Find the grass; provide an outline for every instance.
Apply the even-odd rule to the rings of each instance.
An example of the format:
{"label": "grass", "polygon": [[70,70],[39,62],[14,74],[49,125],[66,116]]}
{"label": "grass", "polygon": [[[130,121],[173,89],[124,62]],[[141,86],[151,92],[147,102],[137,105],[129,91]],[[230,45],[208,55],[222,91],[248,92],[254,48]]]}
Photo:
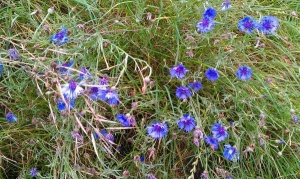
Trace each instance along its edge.
{"label": "grass", "polygon": [[[0,60],[4,67],[0,80],[0,178],[31,178],[29,171],[36,167],[39,173],[36,178],[124,178],[123,171],[129,171],[131,178],[145,178],[150,172],[158,178],[200,178],[201,174],[207,172],[210,178],[224,178],[229,175],[235,178],[300,178],[299,149],[300,139],[299,125],[293,122],[290,110],[294,108],[295,114],[299,116],[300,105],[299,58],[300,37],[299,20],[299,4],[296,0],[276,1],[269,0],[231,1],[233,7],[225,12],[220,11],[221,1],[209,1],[208,5],[200,1],[151,1],[146,0],[118,1],[97,1],[69,0],[45,2],[38,0],[0,2]],[[77,79],[78,70],[85,65],[93,76],[91,84],[98,83],[97,77],[108,76],[109,85],[115,87],[120,97],[120,104],[113,108],[101,100],[94,101],[88,97],[88,86],[84,87],[85,91],[76,101],[75,108],[69,112],[59,112],[56,103],[60,95],[59,85],[68,83],[71,78]],[[219,150],[214,151],[201,140],[199,148],[193,144],[193,134],[180,131],[176,121],[186,113],[190,113],[195,119],[197,124],[206,136],[211,134],[211,126],[218,121],[228,128],[229,138],[219,144]],[[265,36],[256,32],[250,35],[238,31],[237,22],[248,14],[258,19],[269,14],[276,16],[280,21],[280,26],[275,35]],[[195,24],[200,20],[205,7],[214,6],[218,11],[215,28],[211,32],[204,34],[198,34],[195,29]],[[186,85],[194,80],[201,81],[204,87],[186,102],[182,102],[175,97],[176,86]],[[147,136],[146,127],[155,121],[167,122],[169,129],[167,136],[159,141]],[[69,43],[58,47],[49,41],[50,36],[59,31],[63,24],[68,29]],[[189,69],[186,79],[180,80],[170,78],[169,68],[181,62]],[[228,143],[236,146],[240,154],[240,161],[230,162],[223,157],[223,145]],[[72,74],[63,78],[52,65],[56,62],[62,63],[75,59],[75,65],[71,68]],[[250,81],[239,81],[234,74],[240,65],[252,66],[253,75]],[[120,113],[134,115],[136,122],[136,127],[124,128],[116,121],[115,116]],[[103,138],[95,140],[92,134],[103,129],[113,133],[115,139],[113,145]],[[217,68],[221,77],[215,82],[208,81],[203,73],[210,67]],[[18,122],[9,124],[4,117],[10,111],[18,116]],[[8,50],[12,47],[16,48],[20,56],[19,60],[9,59]],[[83,136],[83,141],[74,140],[71,134],[74,130]],[[261,113],[266,116],[264,126],[259,125]],[[243,153],[248,146],[254,148],[253,152]],[[135,156],[144,157],[146,161],[134,160]],[[145,84],[146,77],[150,78],[150,84]],[[49,7],[54,7],[53,13],[48,12]],[[285,144],[278,144],[278,140],[283,140]],[[270,83],[266,82],[267,77],[271,79]],[[232,127],[228,121],[233,121]],[[263,141],[265,146],[259,145]],[[260,45],[256,47],[258,40]]]}

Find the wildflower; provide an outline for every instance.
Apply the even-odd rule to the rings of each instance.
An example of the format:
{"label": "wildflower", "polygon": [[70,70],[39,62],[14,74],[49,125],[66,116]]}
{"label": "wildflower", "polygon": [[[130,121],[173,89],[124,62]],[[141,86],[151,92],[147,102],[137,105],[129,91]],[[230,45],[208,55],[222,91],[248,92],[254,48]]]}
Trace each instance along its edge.
{"label": "wildflower", "polygon": [[185,68],[185,66],[180,63],[180,64],[171,68],[170,69],[170,74],[172,78],[176,77],[177,79],[181,79],[185,77],[186,74],[189,70]]}
{"label": "wildflower", "polygon": [[257,29],[258,25],[258,24],[255,19],[249,16],[246,16],[246,17],[238,22],[238,27],[240,31],[245,32],[249,34],[251,34],[253,29]]}
{"label": "wildflower", "polygon": [[109,141],[114,142],[114,135],[111,133],[107,133],[105,136],[105,138]]}
{"label": "wildflower", "polygon": [[184,100],[190,97],[191,97],[192,93],[191,93],[190,89],[184,86],[179,86],[181,87],[177,87],[176,92],[176,96],[180,99]]}
{"label": "wildflower", "polygon": [[56,44],[57,45],[62,45],[68,42],[69,39],[68,38],[67,30],[65,26],[62,26],[62,30],[57,33],[56,34],[51,36],[50,39],[50,41]]}
{"label": "wildflower", "polygon": [[147,179],[157,179],[154,175],[150,173],[151,174],[147,174]]}
{"label": "wildflower", "polygon": [[9,58],[14,60],[18,60],[19,59],[19,55],[16,49],[15,48],[11,48],[8,50],[9,56]]}
{"label": "wildflower", "polygon": [[118,94],[115,90],[111,89],[106,89],[103,97],[101,97],[99,98],[106,102],[111,106],[113,106],[119,104],[119,101]]}
{"label": "wildflower", "polygon": [[215,123],[212,127],[211,129],[212,131],[213,137],[219,142],[224,141],[228,136],[228,134],[226,128],[224,127],[219,123]]}
{"label": "wildflower", "polygon": [[211,145],[209,146],[213,149],[211,150],[217,150],[218,148],[218,141],[213,138],[214,137],[208,136],[206,137],[204,137],[205,142],[209,145]]}
{"label": "wildflower", "polygon": [[294,116],[292,117],[294,121],[296,124],[299,123],[299,119],[296,115],[292,115]]}
{"label": "wildflower", "polygon": [[6,115],[6,120],[10,123],[19,121],[18,120],[18,119],[16,115],[10,112],[9,111]]}
{"label": "wildflower", "polygon": [[130,125],[130,124],[127,118],[124,114],[117,114],[116,117],[117,120],[121,123],[123,127],[129,127]]}
{"label": "wildflower", "polygon": [[105,76],[99,79],[100,86],[101,85],[108,85],[108,83],[109,81],[107,76]]}
{"label": "wildflower", "polygon": [[70,61],[63,64],[58,68],[58,72],[62,75],[68,75],[70,71],[69,68],[71,68],[74,64],[75,61],[73,60]]}
{"label": "wildflower", "polygon": [[136,163],[137,162],[140,160],[140,156],[136,155],[136,157],[135,155],[133,159]]}
{"label": "wildflower", "polygon": [[34,168],[30,170],[29,173],[32,177],[36,177],[38,173],[37,168]]}
{"label": "wildflower", "polygon": [[195,128],[194,135],[195,138],[199,138],[202,139],[203,138],[203,134],[199,127],[200,126],[196,126]]}
{"label": "wildflower", "polygon": [[205,17],[199,21],[196,25],[197,31],[202,33],[206,33],[210,31],[214,28],[215,22],[215,21],[209,18]]}
{"label": "wildflower", "polygon": [[95,140],[98,140],[99,139],[99,135],[97,133],[93,132],[92,134]]}
{"label": "wildflower", "polygon": [[74,99],[70,100],[69,100],[65,97],[64,96],[65,102],[64,101],[64,100],[60,98],[57,102],[57,106],[59,111],[61,112],[68,108],[73,109],[75,105],[75,101]]}
{"label": "wildflower", "polygon": [[230,1],[231,0],[224,0],[221,6],[221,10],[224,11],[225,11],[232,7]]}
{"label": "wildflower", "polygon": [[212,81],[216,81],[219,77],[218,71],[214,68],[208,68],[205,73],[206,76],[208,80]]}
{"label": "wildflower", "polygon": [[1,62],[0,64],[0,77],[2,75],[3,71],[3,66]]}
{"label": "wildflower", "polygon": [[205,172],[204,170],[200,177],[202,178],[200,179],[209,179],[208,171],[205,170]]}
{"label": "wildflower", "polygon": [[82,67],[80,71],[79,78],[78,76],[78,81],[80,81],[88,79],[92,77],[92,76],[89,72],[85,67]]}
{"label": "wildflower", "polygon": [[275,141],[276,143],[284,145],[286,143],[282,140],[276,139]]}
{"label": "wildflower", "polygon": [[252,73],[252,69],[248,66],[240,66],[236,72],[236,76],[240,79],[245,81],[251,79]]}
{"label": "wildflower", "polygon": [[140,161],[143,162],[145,161],[145,157],[144,156],[140,156]]}
{"label": "wildflower", "polygon": [[269,83],[273,82],[272,81],[272,79],[268,77],[267,79],[266,77],[266,82]]}
{"label": "wildflower", "polygon": [[157,122],[153,122],[150,126],[147,126],[147,131],[149,136],[155,139],[160,139],[166,136],[166,135],[168,131],[168,127],[166,123]]}
{"label": "wildflower", "polygon": [[202,90],[202,86],[201,82],[193,82],[189,84],[188,87],[191,88],[196,92],[200,90],[201,88]]}
{"label": "wildflower", "polygon": [[186,114],[181,118],[179,119],[177,123],[179,128],[182,130],[185,130],[186,132],[190,132],[195,128],[196,124],[194,119],[191,115],[187,114]]}
{"label": "wildflower", "polygon": [[199,146],[199,142],[198,138],[194,137],[193,142],[198,148]]}
{"label": "wildflower", "polygon": [[79,141],[83,141],[83,137],[80,133],[79,135],[79,132],[74,130],[74,131],[71,132],[71,134],[73,138],[74,139]]}
{"label": "wildflower", "polygon": [[270,15],[268,16],[263,17],[259,26],[259,30],[262,31],[263,34],[274,34],[277,29],[279,26],[279,22],[277,18],[273,16]]}
{"label": "wildflower", "polygon": [[136,122],[134,116],[132,115],[126,115],[127,118],[129,122],[130,126],[135,126]]}
{"label": "wildflower", "polygon": [[264,140],[261,138],[259,140],[260,146],[264,146],[265,144]]}
{"label": "wildflower", "polygon": [[207,8],[203,13],[203,16],[204,18],[213,19],[216,17],[217,13],[217,12],[214,8],[210,7],[211,8]]}
{"label": "wildflower", "polygon": [[63,84],[61,87],[61,91],[64,96],[68,99],[73,100],[75,100],[78,96],[83,90],[83,88],[77,85],[75,81],[73,80],[71,80],[69,84]]}
{"label": "wildflower", "polygon": [[224,144],[224,149],[223,156],[230,161],[239,160],[239,153],[237,151],[236,147],[233,147],[229,144],[225,145]]}

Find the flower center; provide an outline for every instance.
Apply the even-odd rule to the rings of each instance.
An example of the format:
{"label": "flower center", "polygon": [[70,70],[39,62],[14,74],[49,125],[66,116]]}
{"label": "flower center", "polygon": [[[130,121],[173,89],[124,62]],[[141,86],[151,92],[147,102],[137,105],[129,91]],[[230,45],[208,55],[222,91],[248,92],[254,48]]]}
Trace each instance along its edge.
{"label": "flower center", "polygon": [[202,20],[202,24],[205,28],[206,27],[209,25],[209,21],[205,19]]}
{"label": "flower center", "polygon": [[73,80],[71,80],[69,86],[69,87],[71,91],[75,91],[75,90],[77,86],[75,81]]}
{"label": "flower center", "polygon": [[246,21],[244,24],[245,28],[247,29],[251,29],[253,26],[251,22],[250,21]]}
{"label": "flower center", "polygon": [[266,28],[268,30],[272,28],[271,22],[270,21],[266,21],[263,25],[265,29]]}

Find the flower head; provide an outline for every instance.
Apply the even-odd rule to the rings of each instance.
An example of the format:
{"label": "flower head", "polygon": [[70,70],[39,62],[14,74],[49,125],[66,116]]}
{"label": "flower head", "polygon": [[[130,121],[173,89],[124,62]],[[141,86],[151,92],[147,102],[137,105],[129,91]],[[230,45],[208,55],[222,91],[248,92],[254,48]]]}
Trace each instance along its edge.
{"label": "flower head", "polygon": [[19,59],[19,55],[16,49],[14,48],[10,48],[8,51],[9,57],[10,59],[17,60]]}
{"label": "flower head", "polygon": [[62,45],[68,42],[69,38],[68,40],[68,34],[67,30],[65,26],[62,26],[62,30],[57,33],[56,34],[51,36],[50,39],[50,41],[56,44],[57,45]]}
{"label": "flower head", "polygon": [[149,173],[148,175],[147,173],[147,179],[157,179],[153,174]]}
{"label": "flower head", "polygon": [[224,149],[223,156],[230,161],[239,160],[239,154],[236,148],[237,147],[233,147],[229,144],[225,145],[224,144]]}
{"label": "flower head", "polygon": [[192,82],[187,86],[192,89],[196,92],[200,90],[202,87],[202,86],[201,82]]}
{"label": "flower head", "polygon": [[180,118],[177,122],[178,126],[181,130],[185,130],[186,132],[190,132],[195,128],[196,124],[194,119],[191,115],[187,114],[184,115],[184,116]]}
{"label": "flower head", "polygon": [[177,79],[181,79],[185,77],[186,74],[189,70],[185,68],[185,67],[181,62],[180,64],[171,68],[170,69],[170,74],[172,78],[176,77]]}
{"label": "flower head", "polygon": [[214,20],[206,17],[205,17],[199,21],[196,25],[197,31],[202,33],[206,33],[210,31],[214,28],[215,22]]}
{"label": "flower head", "polygon": [[108,83],[109,81],[107,76],[105,76],[99,79],[100,86],[101,85],[108,85]]}
{"label": "flower head", "polygon": [[208,68],[205,73],[206,76],[208,80],[212,81],[216,81],[219,77],[218,71],[214,68]]}
{"label": "flower head", "polygon": [[88,79],[92,77],[92,76],[89,72],[85,67],[82,67],[80,70],[80,75],[79,73],[78,81],[80,81]]}
{"label": "flower head", "polygon": [[215,123],[212,127],[211,129],[212,131],[213,137],[219,142],[224,141],[228,136],[228,134],[226,128],[224,127],[219,123]]}
{"label": "flower head", "polygon": [[71,134],[73,138],[74,139],[79,141],[83,141],[83,137],[80,133],[79,135],[79,132],[74,130],[74,131],[71,132]]}
{"label": "flower head", "polygon": [[217,13],[217,12],[214,8],[210,7],[211,8],[207,8],[203,13],[203,16],[204,18],[213,19],[216,17]]}
{"label": "flower head", "polygon": [[62,75],[68,75],[70,71],[69,68],[71,68],[74,64],[74,62],[76,61],[72,60],[71,61],[64,63],[58,68],[58,72]]}
{"label": "flower head", "polygon": [[299,123],[299,118],[295,115],[292,116],[292,117],[294,121],[296,124]]}
{"label": "flower head", "polygon": [[179,99],[184,100],[191,97],[192,93],[191,93],[190,89],[184,86],[179,86],[181,87],[177,87],[176,91],[176,95]]}
{"label": "flower head", "polygon": [[268,16],[263,17],[260,24],[259,25],[259,30],[262,31],[263,34],[274,34],[279,26],[279,22],[277,18],[273,16],[270,15]]}
{"label": "flower head", "polygon": [[38,173],[37,168],[34,168],[30,170],[29,173],[32,177],[36,177]]}
{"label": "flower head", "polygon": [[221,6],[221,10],[224,11],[225,11],[232,7],[230,1],[231,0],[224,0]]}
{"label": "flower head", "polygon": [[238,22],[238,27],[240,31],[245,32],[249,34],[251,34],[253,29],[257,29],[258,25],[258,24],[255,19],[249,16],[246,16],[246,17]]}
{"label": "flower head", "polygon": [[10,123],[19,121],[18,120],[18,119],[16,115],[10,112],[9,111],[6,115],[6,120]]}
{"label": "flower head", "polygon": [[83,89],[82,87],[78,86],[74,80],[72,80],[68,83],[70,84],[63,84],[61,87],[61,91],[62,93],[67,99],[74,100],[78,97],[78,95],[82,93]]}
{"label": "flower head", "polygon": [[104,99],[103,101],[107,102],[110,106],[114,106],[120,103],[119,102],[118,94],[115,90],[111,89],[106,89],[104,95],[105,96],[100,97],[100,99]]}
{"label": "flower head", "polygon": [[212,137],[210,136],[206,136],[208,137],[204,137],[205,142],[213,149],[211,150],[217,150],[218,148],[218,141],[216,140]]}
{"label": "flower head", "polygon": [[69,108],[72,109],[74,108],[75,104],[75,99],[68,100],[65,96],[64,99],[64,101],[61,97],[57,102],[57,106],[59,111],[61,112]]}
{"label": "flower head", "polygon": [[129,127],[130,125],[130,124],[127,118],[124,114],[117,114],[116,117],[117,120],[121,123],[123,127]]}
{"label": "flower head", "polygon": [[251,67],[247,66],[240,66],[236,72],[236,76],[240,79],[245,81],[251,79],[252,74],[252,70]]}
{"label": "flower head", "polygon": [[155,139],[160,139],[166,136],[166,135],[168,131],[168,127],[166,123],[157,122],[153,122],[150,126],[147,126],[147,131],[149,136]]}

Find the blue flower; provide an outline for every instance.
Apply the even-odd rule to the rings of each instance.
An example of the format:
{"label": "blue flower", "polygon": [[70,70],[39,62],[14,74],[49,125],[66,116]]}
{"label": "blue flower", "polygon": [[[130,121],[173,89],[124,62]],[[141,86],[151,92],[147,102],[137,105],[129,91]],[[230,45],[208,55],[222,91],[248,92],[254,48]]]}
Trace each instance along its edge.
{"label": "blue flower", "polygon": [[224,0],[221,6],[221,10],[224,11],[225,11],[232,7],[230,1],[231,0]]}
{"label": "blue flower", "polygon": [[124,114],[117,114],[116,117],[117,120],[121,123],[123,127],[129,127],[130,125],[130,124],[127,118]]}
{"label": "blue flower", "polygon": [[214,68],[208,68],[205,73],[206,76],[208,80],[212,81],[216,81],[219,77],[218,71]]}
{"label": "blue flower", "polygon": [[[114,142],[114,137],[112,133],[107,133],[105,136],[105,138],[109,141]],[[122,146],[118,146],[118,149],[122,148],[120,147]]]}
{"label": "blue flower", "polygon": [[257,29],[258,27],[258,25],[257,21],[253,18],[249,16],[246,16],[246,17],[238,22],[238,27],[240,31],[245,32],[249,34],[251,34],[253,29]]}
{"label": "blue flower", "polygon": [[61,91],[64,96],[68,99],[73,100],[75,100],[78,96],[80,94],[83,92],[83,88],[77,85],[75,81],[73,80],[71,80],[69,84],[65,84],[61,85]]}
{"label": "blue flower", "polygon": [[201,82],[192,82],[187,86],[190,88],[191,88],[196,92],[200,90],[201,88],[202,90],[202,86]]}
{"label": "blue flower", "polygon": [[38,173],[37,168],[32,168],[34,169],[31,169],[29,173],[32,177],[36,177]]}
{"label": "blue flower", "polygon": [[237,78],[238,78],[245,81],[251,79],[252,75],[252,69],[248,66],[240,66],[236,72],[236,74]]}
{"label": "blue flower", "polygon": [[228,134],[226,128],[224,127],[219,123],[215,123],[212,127],[211,129],[212,131],[213,137],[219,142],[224,141],[228,136]]}
{"label": "blue flower", "polygon": [[67,62],[63,64],[58,68],[58,72],[62,75],[68,75],[70,71],[69,67],[70,69],[74,64],[75,61],[73,60],[69,61],[71,62]]}
{"label": "blue flower", "polygon": [[172,78],[176,77],[177,79],[181,79],[185,77],[186,74],[189,70],[185,68],[185,66],[181,63],[179,64],[178,65],[171,68],[170,69],[170,74]]}
{"label": "blue flower", "polygon": [[106,99],[105,94],[106,96],[106,88],[99,87],[93,86],[95,87],[92,87],[89,89],[90,93],[89,95],[92,100],[96,100],[101,99],[103,101],[107,100]]}
{"label": "blue flower", "polygon": [[69,100],[65,97],[64,96],[65,102],[61,97],[57,102],[57,106],[60,112],[61,112],[69,108],[72,109],[74,108],[75,104],[75,100],[73,99]]}
{"label": "blue flower", "polygon": [[18,120],[18,119],[16,115],[10,112],[9,111],[6,115],[6,120],[10,123],[19,121]]}
{"label": "blue flower", "polygon": [[259,26],[259,30],[262,31],[263,34],[274,34],[277,29],[279,26],[279,22],[277,18],[273,16],[270,15],[268,16],[263,17]]}
{"label": "blue flower", "polygon": [[186,132],[190,132],[195,128],[196,124],[194,119],[191,115],[187,114],[184,115],[184,116],[177,121],[178,126],[181,130],[185,130]]}
{"label": "blue flower", "polygon": [[19,59],[19,55],[16,49],[15,48],[10,48],[8,51],[10,60],[11,59],[18,60]]}
{"label": "blue flower", "polygon": [[51,36],[50,39],[50,41],[56,44],[57,45],[62,45],[68,42],[69,38],[68,40],[68,34],[67,30],[65,26],[62,26],[62,30],[57,33],[56,34]]}
{"label": "blue flower", "polygon": [[217,150],[218,148],[218,141],[216,140],[212,137],[210,136],[206,136],[208,137],[204,137],[205,142],[213,149],[211,150]]}
{"label": "blue flower", "polygon": [[230,144],[226,144],[228,145],[224,145],[224,149],[223,156],[230,161],[239,160],[239,153],[238,153],[236,148],[231,146]]}
{"label": "blue flower", "polygon": [[143,162],[145,161],[145,157],[144,156],[140,156],[140,161]]}
{"label": "blue flower", "polygon": [[213,19],[216,17],[217,13],[217,12],[214,8],[210,7],[211,8],[207,8],[203,13],[203,16],[204,18]]}
{"label": "blue flower", "polygon": [[82,67],[80,71],[79,78],[78,76],[78,81],[86,80],[92,77],[92,76],[89,72],[85,67]]}
{"label": "blue flower", "polygon": [[176,91],[176,95],[179,99],[184,100],[190,97],[191,97],[192,93],[191,93],[190,89],[184,86],[179,86],[181,87],[177,87]]}
{"label": "blue flower", "polygon": [[0,64],[0,77],[2,75],[3,71],[3,66],[1,62]]}
{"label": "blue flower", "polygon": [[111,89],[106,89],[102,96],[100,96],[100,100],[101,99],[106,102],[111,106],[113,106],[119,104],[119,101],[118,94],[115,90]]}
{"label": "blue flower", "polygon": [[214,20],[206,17],[205,17],[199,21],[196,25],[197,31],[202,33],[206,33],[210,31],[214,28],[215,22]]}
{"label": "blue flower", "polygon": [[166,136],[166,135],[168,131],[168,127],[166,123],[157,122],[153,122],[150,126],[147,126],[147,131],[149,136],[155,139],[160,139]]}

